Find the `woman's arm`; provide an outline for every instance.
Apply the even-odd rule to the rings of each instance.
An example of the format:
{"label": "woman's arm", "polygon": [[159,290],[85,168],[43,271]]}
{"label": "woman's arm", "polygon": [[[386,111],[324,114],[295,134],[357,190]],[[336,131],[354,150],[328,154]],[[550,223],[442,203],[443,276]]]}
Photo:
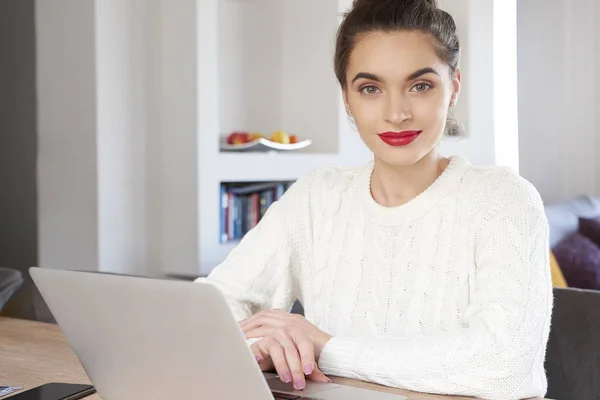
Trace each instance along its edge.
{"label": "woman's arm", "polygon": [[310,176],[305,176],[294,183],[282,197],[271,205],[256,227],[249,231],[221,264],[212,271],[207,278],[200,278],[196,282],[209,283],[217,287],[224,294],[237,321],[242,320],[261,310],[274,309],[282,309],[287,311],[298,297],[298,272],[306,252],[302,250],[306,245],[305,227],[307,226],[308,212],[308,193]]}
{"label": "woman's arm", "polygon": [[476,238],[475,260],[477,269],[470,296],[470,303],[464,315],[462,326],[453,330],[413,337],[368,338],[334,337],[325,347],[319,359],[319,366],[324,373],[369,381],[385,385],[424,392],[473,396],[491,399],[510,399],[543,396],[546,391],[543,363],[548,336],[552,303],[552,292],[549,266],[548,227],[541,200],[533,187],[519,180],[511,192],[513,196],[501,206],[493,201],[481,218],[481,230]]}

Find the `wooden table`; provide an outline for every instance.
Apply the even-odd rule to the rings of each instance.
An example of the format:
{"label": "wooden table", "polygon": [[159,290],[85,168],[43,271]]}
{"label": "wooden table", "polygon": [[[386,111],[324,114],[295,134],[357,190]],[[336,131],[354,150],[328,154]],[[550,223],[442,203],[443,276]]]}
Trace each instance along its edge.
{"label": "wooden table", "polygon": [[[50,324],[21,320],[0,317],[0,385],[19,386],[29,389],[45,383],[56,382],[87,384],[91,383],[89,379],[58,326]],[[334,382],[349,385],[405,395],[411,400],[449,400],[468,399],[464,397],[430,395],[389,388],[348,379],[338,378],[332,378]],[[97,393],[86,398],[86,400],[102,400]]]}

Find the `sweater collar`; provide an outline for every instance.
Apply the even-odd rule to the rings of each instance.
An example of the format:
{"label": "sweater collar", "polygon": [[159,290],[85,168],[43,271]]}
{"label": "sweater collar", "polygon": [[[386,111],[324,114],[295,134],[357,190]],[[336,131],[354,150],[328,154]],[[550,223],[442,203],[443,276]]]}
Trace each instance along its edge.
{"label": "sweater collar", "polygon": [[450,157],[450,161],[447,167],[435,181],[426,189],[410,201],[402,205],[394,207],[387,207],[378,203],[373,199],[370,186],[374,163],[370,162],[363,168],[358,177],[358,188],[360,201],[365,208],[367,216],[375,222],[382,225],[389,226],[394,226],[415,220],[427,212],[433,207],[442,201],[452,189],[457,189],[467,170],[470,165],[464,157],[457,155]]}

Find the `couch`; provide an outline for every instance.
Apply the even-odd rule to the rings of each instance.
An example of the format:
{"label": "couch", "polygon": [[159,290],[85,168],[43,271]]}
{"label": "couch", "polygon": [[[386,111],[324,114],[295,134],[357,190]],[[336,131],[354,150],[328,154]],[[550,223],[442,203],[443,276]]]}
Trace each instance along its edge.
{"label": "couch", "polygon": [[545,208],[550,230],[550,237],[551,263],[553,283],[555,287],[564,287],[569,286],[583,289],[600,290],[600,243],[596,243],[599,239],[590,238],[586,226],[598,224],[589,220],[600,218],[600,198],[582,195],[565,202],[548,205]]}
{"label": "couch", "polygon": [[[574,237],[580,234],[580,218],[600,218],[600,199],[591,196],[581,195],[564,202],[546,205],[545,209],[550,231],[551,268],[554,288],[554,305],[545,366],[549,383],[547,397],[555,399],[600,399],[600,291],[576,287],[580,285],[598,282],[597,278],[593,279],[594,273],[593,268],[597,267],[593,258],[589,257],[588,268],[574,269],[577,263],[588,263],[587,255],[580,252],[586,246],[569,249],[577,241]],[[582,280],[577,277],[578,273],[586,275],[591,278]],[[587,248],[592,251],[594,244],[590,241]],[[600,270],[596,270],[596,277],[600,276]]]}
{"label": "couch", "polygon": [[550,247],[554,248],[564,239],[571,234],[577,232],[579,224],[579,218],[595,218],[600,217],[600,198],[584,195],[580,195],[568,201],[554,204],[546,205],[545,210],[549,225],[550,231]]}
{"label": "couch", "polygon": [[554,288],[554,307],[552,315],[550,336],[547,347],[545,366],[548,382],[548,391],[545,397],[559,400],[568,399],[577,400],[600,399],[600,291],[587,290],[568,288]]}

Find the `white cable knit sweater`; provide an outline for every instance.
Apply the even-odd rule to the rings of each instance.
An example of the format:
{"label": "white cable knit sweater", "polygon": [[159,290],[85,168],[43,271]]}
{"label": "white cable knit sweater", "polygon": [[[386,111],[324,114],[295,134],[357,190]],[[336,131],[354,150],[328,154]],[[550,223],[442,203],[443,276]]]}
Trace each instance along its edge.
{"label": "white cable knit sweater", "polygon": [[429,188],[407,204],[397,207],[384,207],[374,201],[370,192],[370,180],[373,164],[355,168],[342,167],[318,169],[297,181],[280,200],[272,205],[263,219],[204,281],[214,284],[224,293],[238,321],[262,309],[278,308],[288,310],[296,298],[303,302],[306,319],[333,337],[321,354],[318,364],[324,373],[422,392],[464,395],[492,399],[511,399],[544,396],[547,388],[544,364],[552,304],[552,292],[549,262],[548,227],[539,193],[526,181],[506,168],[472,166],[462,156],[454,156],[446,170]]}

